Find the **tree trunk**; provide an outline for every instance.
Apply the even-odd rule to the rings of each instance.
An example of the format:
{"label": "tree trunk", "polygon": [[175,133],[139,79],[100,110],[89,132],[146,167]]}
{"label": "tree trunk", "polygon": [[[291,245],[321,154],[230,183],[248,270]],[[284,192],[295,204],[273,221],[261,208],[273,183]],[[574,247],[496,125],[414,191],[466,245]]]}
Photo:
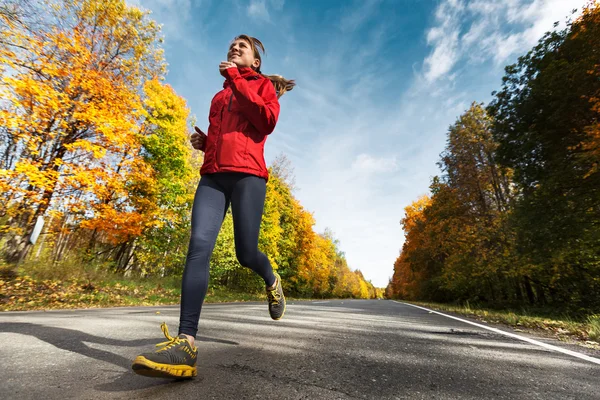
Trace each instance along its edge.
{"label": "tree trunk", "polygon": [[535,285],[535,289],[539,304],[542,305],[548,304],[547,303],[547,302],[543,286],[541,284],[537,283]]}
{"label": "tree trunk", "polygon": [[521,285],[517,280],[514,284],[516,299],[519,304],[522,304],[524,300]]}
{"label": "tree trunk", "polygon": [[530,282],[529,277],[525,276],[523,279],[523,282],[530,305],[534,305],[535,303],[535,296]]}
{"label": "tree trunk", "polygon": [[[33,231],[35,223],[31,221],[36,221],[38,216],[42,216],[45,214],[49,207],[55,191],[58,180],[57,180],[52,188],[47,188],[44,192],[37,208],[32,214],[25,212],[19,222],[20,227],[26,227],[26,234],[22,236],[17,246],[18,250],[11,255],[17,259],[17,263],[21,263],[24,259],[32,246],[29,240]],[[63,146],[57,151],[56,155],[52,159],[52,161],[58,158],[62,158],[66,152],[66,148]],[[50,169],[56,172],[61,166],[52,163]]]}
{"label": "tree trunk", "polygon": [[88,247],[87,248],[88,252],[92,252],[94,250],[96,241],[97,233],[97,228],[94,228],[92,234],[88,243]]}
{"label": "tree trunk", "polygon": [[[124,269],[125,273],[130,273],[130,274],[134,272],[134,266],[131,262],[134,256],[135,252],[136,243],[136,239],[135,238],[129,247],[129,251],[127,252],[127,256],[125,260]],[[130,265],[131,263],[131,267],[130,269]]]}

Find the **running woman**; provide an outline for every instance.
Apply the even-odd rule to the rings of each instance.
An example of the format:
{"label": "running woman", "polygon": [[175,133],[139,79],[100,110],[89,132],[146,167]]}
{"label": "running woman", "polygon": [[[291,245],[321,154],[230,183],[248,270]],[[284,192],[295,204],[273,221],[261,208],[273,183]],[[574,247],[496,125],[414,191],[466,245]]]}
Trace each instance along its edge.
{"label": "running woman", "polygon": [[161,327],[167,341],[157,344],[157,351],[140,354],[134,361],[132,367],[135,372],[144,376],[181,378],[197,376],[196,364],[198,351],[195,342],[202,305],[207,291],[209,280],[209,263],[223,220],[230,205],[232,209],[236,254],[240,264],[251,269],[263,278],[266,286],[269,313],[272,319],[279,320],[284,316],[286,305],[280,277],[273,269],[266,255],[258,250],[258,239],[266,192],[266,184],[269,177],[264,158],[264,145],[268,135],[275,129],[280,110],[279,99],[285,92],[293,89],[295,83],[278,75],[262,75],[261,70],[262,61],[259,50],[264,53],[265,48],[259,39],[242,34],[233,40],[227,54],[227,60],[220,63],[219,72],[225,79],[222,90],[216,94],[212,100],[210,109],[208,135],[204,134],[197,126],[191,137],[192,147],[204,152],[204,160],[201,169],[201,177],[195,196],[192,211],[191,236],[183,274],[179,330],[177,337],[171,337],[164,322]]}

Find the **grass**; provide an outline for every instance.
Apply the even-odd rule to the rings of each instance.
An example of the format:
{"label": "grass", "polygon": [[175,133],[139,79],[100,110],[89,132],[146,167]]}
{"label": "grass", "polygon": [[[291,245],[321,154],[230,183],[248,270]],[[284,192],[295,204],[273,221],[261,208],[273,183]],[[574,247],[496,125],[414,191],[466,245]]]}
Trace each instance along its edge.
{"label": "grass", "polygon": [[[141,306],[176,305],[180,303],[180,279],[126,279],[107,276],[101,279],[94,280],[78,278],[73,278],[65,280],[35,278],[27,275],[7,277],[0,279],[0,311],[46,310],[51,309],[107,307],[120,306]],[[245,301],[260,301],[265,299],[265,295],[237,292],[220,288],[210,288],[205,299],[206,303]]]}
{"label": "grass", "polygon": [[[44,310],[48,309],[128,306],[176,305],[180,303],[181,289],[181,277],[165,277],[136,278],[110,273],[111,265],[93,260],[86,262],[82,254],[75,254],[67,257],[55,264],[44,254],[38,259],[24,262],[17,268],[0,262],[0,311]],[[246,293],[210,287],[204,302],[260,301],[267,297],[263,294]]]}
{"label": "grass", "polygon": [[600,315],[593,315],[588,317],[588,322],[587,320],[588,328],[588,332],[590,340],[600,342]]}
{"label": "grass", "polygon": [[557,314],[551,310],[537,309],[503,310],[496,310],[472,305],[467,302],[463,305],[417,302],[410,301],[410,303],[442,311],[447,311],[471,317],[486,323],[492,323],[509,325],[517,331],[531,330],[536,331],[544,331],[561,340],[567,340],[571,339],[584,344],[588,347],[600,349],[600,315],[592,315],[580,320],[574,319],[567,315]]}

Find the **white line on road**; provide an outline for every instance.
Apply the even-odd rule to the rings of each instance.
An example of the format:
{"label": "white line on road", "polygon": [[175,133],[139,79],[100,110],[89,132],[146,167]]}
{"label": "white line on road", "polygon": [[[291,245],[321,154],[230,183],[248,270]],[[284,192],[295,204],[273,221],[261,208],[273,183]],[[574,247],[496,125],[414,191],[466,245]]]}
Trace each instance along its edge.
{"label": "white line on road", "polygon": [[480,324],[456,317],[423,307],[407,303],[392,300],[393,302],[414,307],[447,317],[453,319],[469,324],[491,331],[520,340],[543,347],[547,349],[552,350],[576,357],[600,365],[600,359],[589,356],[576,352],[552,345],[522,336],[507,332],[491,327]]}
{"label": "white line on road", "polygon": [[329,303],[329,301],[313,301],[312,304],[320,304]]}

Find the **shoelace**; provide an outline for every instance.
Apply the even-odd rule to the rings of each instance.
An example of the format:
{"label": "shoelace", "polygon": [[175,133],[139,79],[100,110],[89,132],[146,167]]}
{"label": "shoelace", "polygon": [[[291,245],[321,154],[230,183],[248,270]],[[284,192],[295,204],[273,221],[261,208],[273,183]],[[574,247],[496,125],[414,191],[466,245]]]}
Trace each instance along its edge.
{"label": "shoelace", "polygon": [[271,305],[275,305],[279,303],[281,299],[281,297],[277,290],[278,289],[272,289],[274,290],[267,291],[267,296]]}
{"label": "shoelace", "polygon": [[167,341],[156,344],[156,347],[165,346],[157,351],[160,351],[166,350],[182,342],[182,339],[175,337],[170,336],[168,329],[168,328],[165,322],[164,321],[161,325],[161,330],[162,328],[163,333],[168,340]]}

